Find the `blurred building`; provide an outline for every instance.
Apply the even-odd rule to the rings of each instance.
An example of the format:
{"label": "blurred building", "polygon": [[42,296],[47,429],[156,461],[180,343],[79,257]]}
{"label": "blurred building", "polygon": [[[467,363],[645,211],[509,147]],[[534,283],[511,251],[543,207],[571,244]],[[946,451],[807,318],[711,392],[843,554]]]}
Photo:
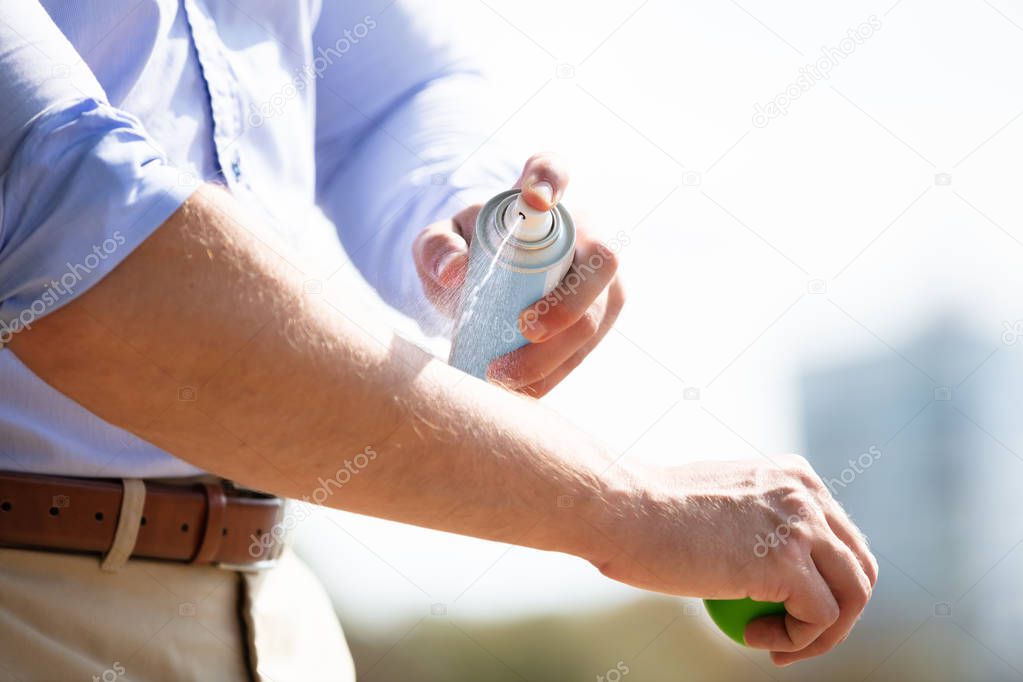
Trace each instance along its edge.
{"label": "blurred building", "polygon": [[998,680],[1023,678],[1023,653],[1017,643],[1023,620],[1023,466],[1023,422],[1018,415],[1023,394],[1014,339],[984,343],[953,318],[937,322],[908,344],[896,348],[879,341],[876,353],[806,372],[803,376],[805,452],[838,499],[867,534],[880,562],[881,576],[875,597],[850,646],[857,647],[872,666],[870,679]]}

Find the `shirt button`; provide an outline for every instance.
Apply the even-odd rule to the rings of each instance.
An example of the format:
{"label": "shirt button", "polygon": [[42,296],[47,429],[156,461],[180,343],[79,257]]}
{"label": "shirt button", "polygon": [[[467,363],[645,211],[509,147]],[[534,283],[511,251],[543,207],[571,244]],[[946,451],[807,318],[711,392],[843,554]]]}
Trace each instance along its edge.
{"label": "shirt button", "polygon": [[235,160],[231,165],[231,169],[233,173],[236,180],[240,180],[242,174],[240,164],[238,160]]}

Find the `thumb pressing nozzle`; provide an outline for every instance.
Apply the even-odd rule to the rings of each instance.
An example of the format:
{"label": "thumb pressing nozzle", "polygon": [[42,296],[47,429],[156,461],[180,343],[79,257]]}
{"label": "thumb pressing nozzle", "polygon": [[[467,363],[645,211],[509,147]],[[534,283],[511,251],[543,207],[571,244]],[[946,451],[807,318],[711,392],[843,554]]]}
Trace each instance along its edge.
{"label": "thumb pressing nozzle", "polygon": [[520,193],[514,203],[508,206],[504,216],[504,226],[506,230],[511,231],[516,238],[525,242],[533,242],[540,241],[549,234],[553,226],[554,218],[551,211],[543,211],[534,209],[525,202]]}

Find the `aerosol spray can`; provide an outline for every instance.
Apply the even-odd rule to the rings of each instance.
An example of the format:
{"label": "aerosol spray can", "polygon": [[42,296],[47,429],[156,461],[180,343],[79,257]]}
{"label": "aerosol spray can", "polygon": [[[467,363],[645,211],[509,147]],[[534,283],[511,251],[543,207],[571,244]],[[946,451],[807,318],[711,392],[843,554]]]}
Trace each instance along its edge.
{"label": "aerosol spray can", "polygon": [[474,376],[485,379],[490,362],[527,344],[519,327],[519,317],[523,310],[555,289],[569,270],[574,256],[576,239],[575,229],[570,214],[559,204],[547,211],[538,211],[527,204],[518,190],[510,190],[496,195],[485,204],[478,215],[470,248],[469,265],[459,309],[455,319],[455,329],[449,360],[450,364]]}

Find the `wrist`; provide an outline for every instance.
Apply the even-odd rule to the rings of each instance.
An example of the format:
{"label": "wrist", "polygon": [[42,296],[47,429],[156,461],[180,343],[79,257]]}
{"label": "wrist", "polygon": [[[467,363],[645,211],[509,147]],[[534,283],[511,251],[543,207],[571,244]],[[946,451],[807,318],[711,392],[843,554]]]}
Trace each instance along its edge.
{"label": "wrist", "polygon": [[601,569],[619,555],[631,553],[648,525],[655,499],[654,486],[656,475],[652,469],[644,465],[615,464],[600,475],[600,494],[585,502],[580,510],[583,522],[591,532],[586,533],[587,544],[578,555]]}

